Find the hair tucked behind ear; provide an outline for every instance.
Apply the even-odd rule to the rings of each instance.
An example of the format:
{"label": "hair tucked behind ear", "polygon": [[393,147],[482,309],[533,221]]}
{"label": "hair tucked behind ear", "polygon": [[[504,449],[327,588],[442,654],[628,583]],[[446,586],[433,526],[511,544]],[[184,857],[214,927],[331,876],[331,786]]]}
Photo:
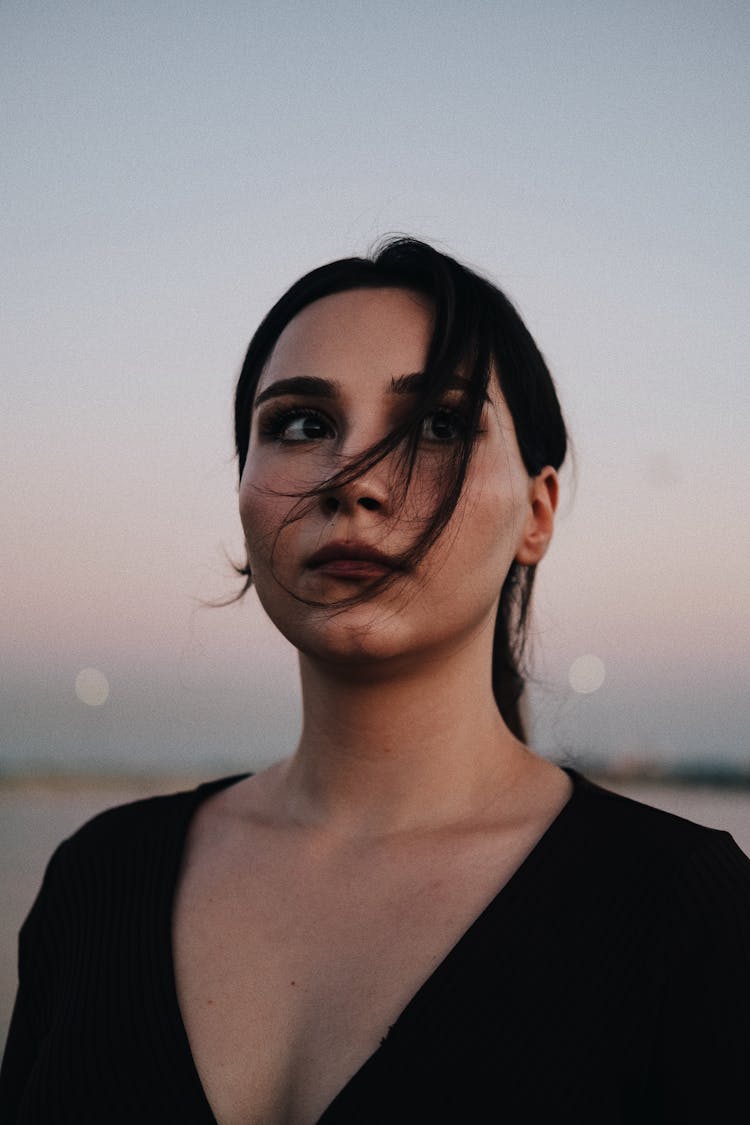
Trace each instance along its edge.
{"label": "hair tucked behind ear", "polygon": [[526,619],[529,611],[535,568],[513,562],[503,585],[495,621],[492,658],[492,685],[494,697],[505,722],[512,733],[522,741],[526,741],[526,733],[521,713],[521,702],[525,686],[525,678],[523,672],[523,657],[527,638]]}
{"label": "hair tucked behind ear", "polygon": [[[421,421],[438,406],[451,379],[459,368],[467,379],[467,430],[452,452],[431,518],[413,544],[400,557],[409,566],[421,560],[445,528],[459,500],[474,449],[487,388],[494,370],[512,417],[521,455],[529,476],[536,476],[547,464],[558,470],[566,455],[567,435],[553,381],[542,355],[512,303],[495,285],[431,246],[412,238],[392,237],[377,246],[369,257],[341,259],[317,268],[300,279],[273,306],[252,337],[237,385],[235,399],[235,441],[241,478],[247,456],[255,394],[260,376],[283,329],[305,306],[328,295],[353,289],[393,287],[413,291],[427,298],[434,312],[433,330],[424,369],[425,381],[406,417],[392,431],[317,487],[300,495],[286,522],[300,518],[317,495],[352,481],[390,453],[400,458],[401,496],[406,494],[418,458]],[[520,740],[526,741],[520,706],[524,689],[523,658],[535,568],[514,562],[503,584],[495,624],[492,670],[493,693],[505,723]],[[386,576],[362,594],[335,604],[341,607],[371,595],[392,580]],[[252,580],[248,564],[236,569],[246,579],[238,598],[250,587]]]}

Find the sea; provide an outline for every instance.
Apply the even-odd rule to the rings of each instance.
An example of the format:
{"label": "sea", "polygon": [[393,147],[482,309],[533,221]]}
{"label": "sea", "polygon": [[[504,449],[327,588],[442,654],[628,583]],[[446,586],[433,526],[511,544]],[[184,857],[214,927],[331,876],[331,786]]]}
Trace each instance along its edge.
{"label": "sea", "polygon": [[[17,932],[37,893],[47,860],[57,844],[95,814],[114,805],[147,796],[190,788],[206,778],[187,776],[170,776],[120,780],[67,778],[51,780],[5,779],[0,782],[0,885],[2,889],[0,916],[0,1050],[5,1044],[17,983]],[[587,772],[587,776],[608,788],[708,826],[728,830],[742,850],[750,856],[750,787],[726,788],[714,786],[600,777]]]}

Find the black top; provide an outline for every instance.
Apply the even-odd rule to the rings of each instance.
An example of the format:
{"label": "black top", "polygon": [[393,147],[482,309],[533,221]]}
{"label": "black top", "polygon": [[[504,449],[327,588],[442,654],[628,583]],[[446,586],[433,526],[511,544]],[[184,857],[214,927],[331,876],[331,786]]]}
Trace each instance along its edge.
{"label": "black top", "polygon": [[[323,1113],[320,1125],[383,1125],[443,1122],[551,1123],[736,1123],[750,1121],[750,862],[726,832],[707,828],[612,793],[568,769],[575,786],[572,797],[510,880],[473,923],[405,1008],[382,1043]],[[20,937],[20,984],[0,1080],[0,1121],[10,1123],[72,1123],[216,1125],[192,1059],[177,1000],[171,950],[172,903],[187,827],[200,801],[240,778],[225,778],[184,793],[138,801],[97,815],[56,850]]]}

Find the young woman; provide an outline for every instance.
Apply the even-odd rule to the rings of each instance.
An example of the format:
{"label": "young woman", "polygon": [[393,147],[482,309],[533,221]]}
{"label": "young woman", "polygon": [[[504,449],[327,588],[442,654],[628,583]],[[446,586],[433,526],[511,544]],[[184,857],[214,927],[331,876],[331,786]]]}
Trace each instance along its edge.
{"label": "young woman", "polygon": [[271,619],[299,652],[304,708],[303,733],[293,754],[263,772],[208,783],[194,791],[124,806],[95,818],[56,851],[21,936],[19,993],[4,1064],[0,1108],[8,1122],[177,1122],[201,1125],[290,1125],[430,1122],[671,1122],[747,1120],[750,1037],[750,863],[729,836],[626,799],[536,755],[524,742],[521,659],[532,578],[552,535],[567,434],[546,363],[515,310],[492,284],[423,243],[401,238],[386,243],[373,258],[336,261],[302,278],[273,307],[251,342],[235,396],[241,515],[247,544],[246,574]]}

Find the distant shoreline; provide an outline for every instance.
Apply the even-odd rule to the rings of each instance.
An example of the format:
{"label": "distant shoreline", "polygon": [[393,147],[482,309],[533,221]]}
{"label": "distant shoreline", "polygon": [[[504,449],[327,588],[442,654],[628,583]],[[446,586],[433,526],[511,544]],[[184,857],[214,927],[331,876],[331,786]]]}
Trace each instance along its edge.
{"label": "distant shoreline", "polygon": [[0,791],[15,791],[44,790],[62,793],[93,791],[104,789],[142,789],[146,791],[191,788],[208,779],[205,774],[144,774],[104,773],[96,774],[83,773],[79,774],[34,773],[0,774]]}
{"label": "distant shoreline", "polygon": [[[209,763],[205,770],[186,772],[58,772],[52,771],[0,772],[0,790],[51,790],[56,792],[93,791],[104,789],[142,789],[145,793],[190,788],[215,777],[244,772],[236,767],[221,765],[212,768]],[[750,789],[750,767],[743,769],[716,763],[688,763],[668,768],[655,763],[643,762],[618,765],[592,761],[562,759],[559,764],[571,766],[595,780],[614,783],[701,787],[716,789]]]}

